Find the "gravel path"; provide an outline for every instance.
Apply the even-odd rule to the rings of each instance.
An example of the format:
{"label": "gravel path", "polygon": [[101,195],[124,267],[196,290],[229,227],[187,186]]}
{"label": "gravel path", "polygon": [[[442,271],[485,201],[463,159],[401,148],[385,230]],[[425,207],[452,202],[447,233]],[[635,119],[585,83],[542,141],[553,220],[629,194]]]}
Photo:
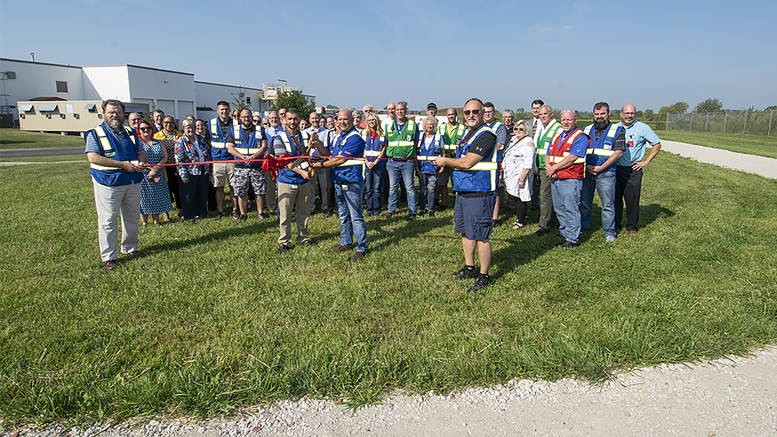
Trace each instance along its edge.
{"label": "gravel path", "polygon": [[[198,422],[191,420],[135,420],[110,428],[95,425],[87,429],[66,429],[56,424],[42,430],[27,428],[0,435],[0,437],[101,436],[165,436],[188,437],[247,436],[474,436],[526,435],[535,436],[777,436],[777,347],[753,351],[750,357],[732,357],[690,365],[664,365],[621,373],[611,381],[598,385],[572,380],[563,380],[556,382],[517,380],[489,388],[476,388],[443,395],[389,396],[380,404],[352,411],[331,401],[306,399],[241,410],[232,417]],[[662,140],[665,150],[702,161],[777,178],[777,160],[757,157]],[[757,163],[765,159],[765,166]]]}
{"label": "gravel path", "polygon": [[96,425],[88,429],[64,429],[56,425],[40,431],[20,430],[18,436],[168,436],[191,437],[244,436],[498,436],[508,435],[555,436],[773,436],[777,435],[777,348],[755,350],[749,357],[732,357],[690,365],[664,365],[617,374],[612,381],[597,385],[571,380],[554,382],[517,380],[489,388],[476,388],[444,395],[390,396],[381,404],[366,407],[353,412],[331,401],[303,399],[243,410],[228,418],[201,422],[164,420],[136,421],[105,429]]}

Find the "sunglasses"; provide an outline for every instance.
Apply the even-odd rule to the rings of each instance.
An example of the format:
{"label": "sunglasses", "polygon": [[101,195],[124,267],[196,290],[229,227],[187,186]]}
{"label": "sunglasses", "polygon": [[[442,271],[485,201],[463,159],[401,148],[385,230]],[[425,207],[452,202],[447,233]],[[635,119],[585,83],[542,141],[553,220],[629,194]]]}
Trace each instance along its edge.
{"label": "sunglasses", "polygon": [[139,130],[144,132],[153,130],[149,127],[142,127],[144,128],[140,128]]}
{"label": "sunglasses", "polygon": [[474,115],[478,115],[481,111],[482,110],[476,109],[474,110],[465,110],[463,111],[464,115],[470,115],[470,114]]}

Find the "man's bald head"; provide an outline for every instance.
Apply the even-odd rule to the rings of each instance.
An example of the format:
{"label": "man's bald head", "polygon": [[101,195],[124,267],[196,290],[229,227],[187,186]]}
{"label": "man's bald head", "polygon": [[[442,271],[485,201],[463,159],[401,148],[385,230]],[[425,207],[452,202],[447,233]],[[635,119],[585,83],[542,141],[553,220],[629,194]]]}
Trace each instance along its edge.
{"label": "man's bald head", "polygon": [[622,107],[621,116],[623,126],[628,127],[634,123],[636,114],[636,106],[630,103],[628,103]]}

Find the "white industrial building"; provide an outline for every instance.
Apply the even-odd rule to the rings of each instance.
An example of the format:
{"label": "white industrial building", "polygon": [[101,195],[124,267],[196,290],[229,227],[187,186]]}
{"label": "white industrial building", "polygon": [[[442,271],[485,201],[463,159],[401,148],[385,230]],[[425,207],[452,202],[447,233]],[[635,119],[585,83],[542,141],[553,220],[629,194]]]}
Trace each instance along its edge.
{"label": "white industrial building", "polygon": [[[215,117],[216,102],[223,100],[232,104],[242,91],[250,110],[262,113],[268,111],[279,90],[295,88],[263,84],[261,88],[247,87],[196,81],[194,74],[132,65],[92,66],[80,67],[0,58],[0,77],[2,84],[0,99],[0,111],[6,125],[11,123],[25,130],[60,132],[84,132],[99,122],[100,111],[99,102],[108,99],[118,99],[126,104],[128,112],[147,112],[156,107],[180,121],[191,113],[198,118],[207,119]],[[314,96],[306,96],[313,101]]]}

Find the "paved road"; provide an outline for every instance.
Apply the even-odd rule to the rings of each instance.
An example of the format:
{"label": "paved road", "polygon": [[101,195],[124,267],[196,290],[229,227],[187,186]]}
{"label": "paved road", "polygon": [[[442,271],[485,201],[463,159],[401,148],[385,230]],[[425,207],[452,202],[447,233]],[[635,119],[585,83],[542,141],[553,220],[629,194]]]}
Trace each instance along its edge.
{"label": "paved road", "polygon": [[61,148],[46,148],[24,149],[14,149],[0,150],[0,159],[27,157],[43,157],[52,156],[75,155],[84,154],[84,147],[68,147],[64,148],[60,147]]}
{"label": "paved road", "polygon": [[695,145],[679,142],[661,140],[662,149],[678,155],[691,158],[701,162],[713,164],[723,167],[761,175],[768,178],[777,179],[777,159],[739,153]]}

